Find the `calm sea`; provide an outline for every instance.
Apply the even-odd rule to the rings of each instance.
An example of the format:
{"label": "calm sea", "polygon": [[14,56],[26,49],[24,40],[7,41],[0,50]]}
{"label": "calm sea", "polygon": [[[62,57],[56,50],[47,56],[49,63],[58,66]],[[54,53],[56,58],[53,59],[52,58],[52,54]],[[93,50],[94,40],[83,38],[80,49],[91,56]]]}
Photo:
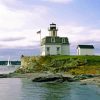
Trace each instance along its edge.
{"label": "calm sea", "polygon": [[95,85],[80,85],[80,83],[76,82],[77,83],[72,82],[74,83],[66,83],[68,82],[64,83],[34,83],[29,79],[12,78],[1,78],[0,81],[0,100],[100,100],[100,87]]}

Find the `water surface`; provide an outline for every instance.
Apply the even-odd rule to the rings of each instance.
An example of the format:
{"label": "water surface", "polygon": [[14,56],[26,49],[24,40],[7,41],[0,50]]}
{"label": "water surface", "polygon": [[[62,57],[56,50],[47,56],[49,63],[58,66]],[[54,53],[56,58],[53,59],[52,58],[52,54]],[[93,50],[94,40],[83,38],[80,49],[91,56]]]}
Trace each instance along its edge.
{"label": "water surface", "polygon": [[80,83],[34,83],[29,79],[12,78],[2,78],[4,79],[0,79],[0,100],[100,100],[100,87],[95,85],[80,85]]}
{"label": "water surface", "polygon": [[19,69],[20,65],[13,65],[9,66],[5,65],[0,65],[0,74],[8,74],[14,72],[18,67]]}

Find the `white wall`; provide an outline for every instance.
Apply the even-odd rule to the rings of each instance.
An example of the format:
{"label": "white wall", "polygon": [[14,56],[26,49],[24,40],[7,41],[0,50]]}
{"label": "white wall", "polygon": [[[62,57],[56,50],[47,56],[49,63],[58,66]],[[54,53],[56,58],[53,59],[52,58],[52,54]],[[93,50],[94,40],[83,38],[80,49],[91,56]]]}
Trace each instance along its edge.
{"label": "white wall", "polygon": [[60,49],[59,50],[59,54],[61,54],[61,49],[61,45],[46,45],[42,46],[42,54],[43,56],[48,55],[47,49],[45,48],[50,47],[50,53],[49,51],[50,55],[57,55],[57,47],[59,47]]}
{"label": "white wall", "polygon": [[94,55],[94,49],[82,49],[78,48],[77,50],[77,54],[80,55]]}
{"label": "white wall", "polygon": [[43,56],[47,55],[45,53],[45,45],[44,45],[42,46],[41,47],[41,55]]}
{"label": "white wall", "polygon": [[57,49],[57,47],[61,48],[59,50],[59,54],[62,55],[70,55],[70,46],[68,45],[61,45],[63,46],[59,45],[44,45],[42,46],[41,47],[41,55],[46,56],[44,55],[48,55],[47,47],[51,48],[50,49],[50,50],[49,54],[52,55],[57,55],[58,54]]}
{"label": "white wall", "polygon": [[62,55],[70,55],[70,45],[65,45],[67,44],[61,46],[62,49],[61,52]]}

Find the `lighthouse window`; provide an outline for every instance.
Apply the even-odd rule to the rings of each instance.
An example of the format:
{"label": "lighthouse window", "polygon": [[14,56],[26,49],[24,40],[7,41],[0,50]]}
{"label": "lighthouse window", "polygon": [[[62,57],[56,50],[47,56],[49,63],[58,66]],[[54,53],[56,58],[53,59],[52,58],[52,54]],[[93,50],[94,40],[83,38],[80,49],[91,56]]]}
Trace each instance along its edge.
{"label": "lighthouse window", "polygon": [[57,47],[57,55],[61,54],[60,53],[60,47]]}
{"label": "lighthouse window", "polygon": [[50,51],[50,47],[47,47],[47,51],[49,52]]}
{"label": "lighthouse window", "polygon": [[61,50],[60,49],[60,47],[57,47],[57,51]]}
{"label": "lighthouse window", "polygon": [[51,42],[55,43],[53,42],[55,42],[55,38],[51,38]]}
{"label": "lighthouse window", "polygon": [[62,43],[66,43],[65,38],[62,38]]}

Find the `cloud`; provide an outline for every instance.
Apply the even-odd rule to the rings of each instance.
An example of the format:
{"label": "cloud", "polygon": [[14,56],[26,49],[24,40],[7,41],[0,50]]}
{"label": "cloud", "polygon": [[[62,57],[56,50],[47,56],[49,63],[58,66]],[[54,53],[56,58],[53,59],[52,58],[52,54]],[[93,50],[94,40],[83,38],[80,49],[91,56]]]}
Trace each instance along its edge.
{"label": "cloud", "polygon": [[5,38],[0,40],[0,41],[9,42],[17,41],[24,40],[26,38],[24,37],[19,37],[15,38],[9,37],[11,38]]}
{"label": "cloud", "polygon": [[15,6],[19,5],[18,6],[21,4],[22,6],[22,1],[20,0],[0,0],[0,4],[5,5],[10,7],[11,6],[12,8],[13,4]]}
{"label": "cloud", "polygon": [[44,1],[56,3],[69,3],[73,1],[74,0],[42,0]]}
{"label": "cloud", "polygon": [[24,28],[22,29],[26,28],[30,28],[31,27],[32,29],[31,25],[36,23],[36,21],[39,25],[39,22],[43,20],[43,19],[46,15],[47,14],[48,14],[47,8],[43,6],[33,6],[31,9],[27,10],[19,9],[21,10],[14,10],[14,11],[10,9],[3,5],[0,5],[0,20],[1,18],[0,23],[0,29],[2,30],[6,29],[7,30],[16,30],[20,29]]}
{"label": "cloud", "polygon": [[100,43],[100,37],[98,37],[100,32],[100,29],[95,29],[87,27],[81,26],[76,26],[78,25],[75,26],[71,25],[73,26],[69,25],[64,25],[59,27],[59,31],[58,32],[59,36],[65,36],[69,37],[70,41],[70,42],[75,43],[81,43],[87,41],[91,41],[91,43],[94,41],[99,41]]}
{"label": "cloud", "polygon": [[37,30],[41,29],[38,27],[43,26],[43,25],[45,21],[49,15],[49,13],[47,12],[49,12],[47,7],[40,5],[32,5],[30,9],[12,9],[8,6],[6,4],[8,3],[14,5],[20,1],[16,0],[11,0],[8,2],[8,0],[1,0],[0,3],[0,45],[2,45],[1,48],[10,48],[25,47],[29,47],[33,46],[34,47],[36,45],[40,45],[38,44],[40,43],[35,41],[40,41],[39,35],[36,34]]}

